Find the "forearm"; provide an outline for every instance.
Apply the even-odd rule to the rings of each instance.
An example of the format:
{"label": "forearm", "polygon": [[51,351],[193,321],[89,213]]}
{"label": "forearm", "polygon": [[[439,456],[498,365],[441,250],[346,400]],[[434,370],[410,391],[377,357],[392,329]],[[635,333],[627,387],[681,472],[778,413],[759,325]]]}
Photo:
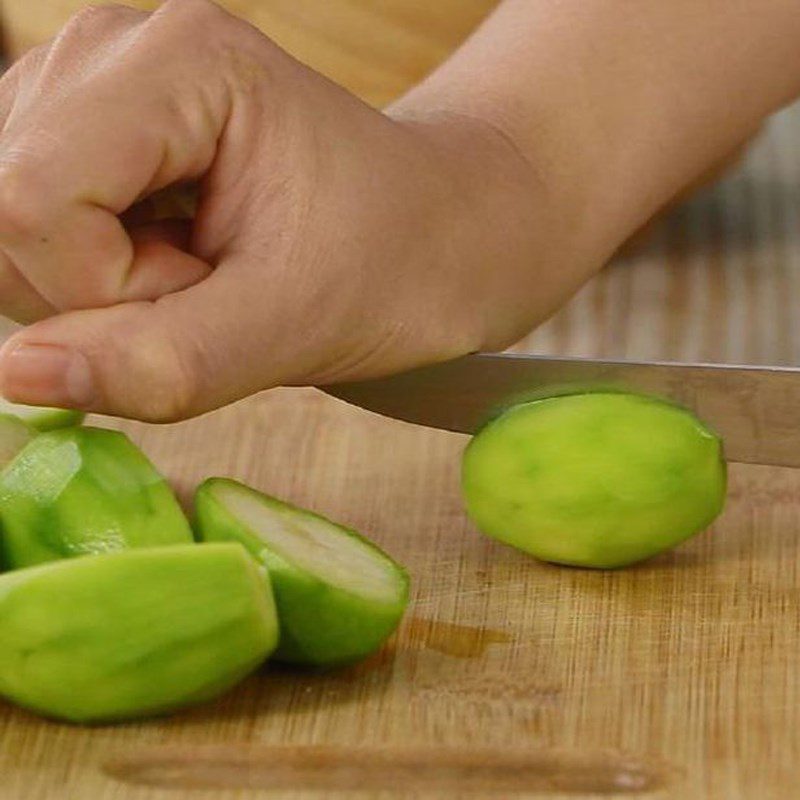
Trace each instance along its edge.
{"label": "forearm", "polygon": [[[163,421],[190,416],[275,385],[360,380],[511,343],[548,316],[655,210],[800,90],[800,20],[794,0],[508,0],[451,60],[383,115],[289,57],[258,32],[208,2],[170,0],[151,16],[118,6],[78,15],[53,43],[21,60],[0,81],[0,310],[30,324],[0,351],[0,388],[10,399]],[[204,186],[192,227],[135,219],[136,201],[160,187],[198,181]]]}
{"label": "forearm", "polygon": [[551,198],[565,216],[564,229],[585,252],[575,254],[576,270],[589,272],[664,204],[711,165],[750,136],[765,117],[800,94],[800,20],[796,0],[675,0],[667,4],[656,0],[507,0],[450,60],[391,109],[396,115],[444,111],[484,120],[507,135],[548,186]]}

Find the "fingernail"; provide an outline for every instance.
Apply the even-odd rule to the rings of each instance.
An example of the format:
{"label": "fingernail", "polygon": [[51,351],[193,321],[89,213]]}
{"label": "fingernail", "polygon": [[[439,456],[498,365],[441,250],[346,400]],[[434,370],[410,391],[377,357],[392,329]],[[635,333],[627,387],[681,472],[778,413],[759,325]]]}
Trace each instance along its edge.
{"label": "fingernail", "polygon": [[62,346],[37,344],[20,344],[2,358],[2,379],[3,391],[11,399],[19,402],[83,408],[89,405],[94,397],[94,387],[90,366],[84,355],[77,351]]}

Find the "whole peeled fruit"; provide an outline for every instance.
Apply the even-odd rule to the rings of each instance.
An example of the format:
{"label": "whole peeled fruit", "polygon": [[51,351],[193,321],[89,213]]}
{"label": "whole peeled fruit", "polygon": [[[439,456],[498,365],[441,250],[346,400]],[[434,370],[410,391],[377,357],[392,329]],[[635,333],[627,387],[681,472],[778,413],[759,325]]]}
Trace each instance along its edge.
{"label": "whole peeled fruit", "polygon": [[462,487],[469,515],[483,533],[547,561],[596,568],[620,567],[647,558],[672,547],[708,526],[722,510],[726,489],[726,470],[720,439],[687,410],[655,398],[621,393],[600,392],[552,397],[514,406],[489,423],[474,437],[465,451],[462,467]]}

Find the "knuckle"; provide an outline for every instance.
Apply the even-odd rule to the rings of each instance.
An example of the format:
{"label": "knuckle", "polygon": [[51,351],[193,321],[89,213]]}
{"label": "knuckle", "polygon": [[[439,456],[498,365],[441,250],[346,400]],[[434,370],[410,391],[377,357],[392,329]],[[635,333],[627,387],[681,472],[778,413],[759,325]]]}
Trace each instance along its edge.
{"label": "knuckle", "polygon": [[147,388],[147,393],[143,397],[135,415],[141,420],[154,423],[171,423],[183,420],[192,415],[193,405],[193,395],[186,377],[180,373],[171,374],[155,373],[145,370],[142,381],[142,386]]}
{"label": "knuckle", "polygon": [[104,324],[93,330],[86,347],[90,362],[97,365],[96,373],[103,411],[154,423],[168,423],[183,420],[197,412],[199,396],[198,366],[185,351],[192,344],[170,327],[169,320],[161,315],[158,302],[138,301],[119,306],[114,313],[115,319],[110,327]]}
{"label": "knuckle", "polygon": [[267,77],[264,65],[264,45],[272,42],[261,32],[211,0],[167,0],[152,16],[152,25],[160,28],[162,36],[169,37],[180,36],[186,44],[184,54],[192,52],[197,61],[206,65],[213,64],[216,75],[232,75],[234,79],[245,78],[249,83]]}
{"label": "knuckle", "polygon": [[210,13],[215,14],[221,11],[219,6],[211,0],[167,0],[163,7],[165,12],[196,14],[205,14]]}
{"label": "knuckle", "polygon": [[166,18],[173,17],[180,17],[185,20],[194,20],[201,22],[212,20],[217,25],[221,20],[231,18],[223,9],[211,0],[166,0],[160,10],[161,14]]}
{"label": "knuckle", "polygon": [[261,39],[266,38],[258,30],[211,0],[166,0],[163,6],[152,16],[156,23],[161,19],[163,29],[173,35],[177,34],[193,45],[198,56],[208,61],[210,54],[218,53],[220,47],[228,46],[233,47],[247,47],[253,36]]}
{"label": "knuckle", "polygon": [[181,398],[174,395],[174,390],[171,386],[167,391],[159,392],[156,388],[135,410],[133,416],[142,421],[157,424],[166,424],[178,422],[186,419],[191,416],[191,408],[183,402]]}
{"label": "knuckle", "polygon": [[101,285],[99,281],[89,279],[78,283],[66,276],[67,280],[59,281],[54,281],[54,285],[50,288],[59,311],[72,311],[87,310],[111,306],[119,302],[119,295],[110,287]]}
{"label": "knuckle", "polygon": [[150,346],[141,348],[136,356],[138,364],[136,371],[140,394],[136,416],[145,421],[160,423],[176,422],[191,416],[194,408],[197,395],[197,385],[196,374],[181,355],[179,350],[169,342],[162,339],[153,341]]}
{"label": "knuckle", "polygon": [[192,61],[198,65],[209,65],[215,62],[214,54],[217,50],[221,41],[226,41],[234,37],[233,31],[238,30],[243,23],[210,0],[166,0],[151,16],[148,23],[149,35],[148,39],[151,48],[159,47],[163,50],[177,47],[176,42],[180,42],[181,56],[184,61]]}
{"label": "knuckle", "polygon": [[106,27],[108,24],[129,16],[131,9],[115,4],[91,4],[81,8],[70,17],[62,31],[62,35],[73,35]]}

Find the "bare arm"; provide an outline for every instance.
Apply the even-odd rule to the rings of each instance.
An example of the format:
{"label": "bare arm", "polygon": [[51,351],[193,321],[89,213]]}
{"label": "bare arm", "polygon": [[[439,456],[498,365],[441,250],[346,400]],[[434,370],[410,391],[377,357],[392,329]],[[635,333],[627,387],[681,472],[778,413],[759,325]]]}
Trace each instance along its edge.
{"label": "bare arm", "polygon": [[736,149],[768,116],[800,95],[800,14],[794,0],[506,0],[450,60],[394,107],[398,114],[444,109],[483,119],[504,132],[544,178],[569,215],[568,230],[583,229],[602,252],[617,245],[662,206],[720,158]]}
{"label": "bare arm", "polygon": [[[189,417],[270,386],[361,379],[510,343],[550,315],[635,230],[674,194],[749,135],[765,117],[800,93],[800,15],[794,0],[507,0],[449,61],[385,113],[377,112],[288,56],[258,32],[204,0],[169,0],[153,15],[111,7],[78,16],[54,43],[27,56],[0,83],[0,311],[28,324],[0,353],[0,389],[14,401],[62,405],[155,420]],[[203,191],[193,224],[150,222],[126,211],[153,190],[198,179]]]}

